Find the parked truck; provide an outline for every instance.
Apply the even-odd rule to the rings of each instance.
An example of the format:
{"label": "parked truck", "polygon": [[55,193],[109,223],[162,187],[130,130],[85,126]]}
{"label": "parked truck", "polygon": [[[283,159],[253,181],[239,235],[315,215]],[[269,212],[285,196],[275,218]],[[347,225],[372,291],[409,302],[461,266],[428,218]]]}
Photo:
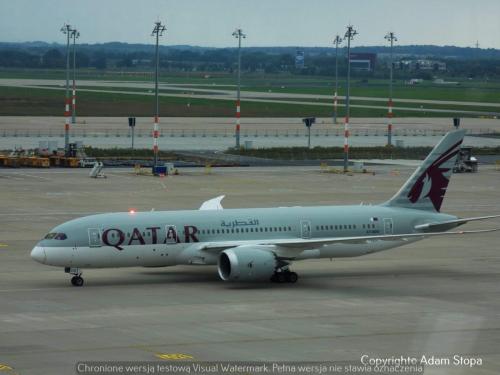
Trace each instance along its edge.
{"label": "parked truck", "polygon": [[462,173],[466,172],[475,173],[478,171],[478,161],[472,154],[472,147],[467,146],[463,146],[460,150],[457,157],[455,165],[452,172],[458,173]]}

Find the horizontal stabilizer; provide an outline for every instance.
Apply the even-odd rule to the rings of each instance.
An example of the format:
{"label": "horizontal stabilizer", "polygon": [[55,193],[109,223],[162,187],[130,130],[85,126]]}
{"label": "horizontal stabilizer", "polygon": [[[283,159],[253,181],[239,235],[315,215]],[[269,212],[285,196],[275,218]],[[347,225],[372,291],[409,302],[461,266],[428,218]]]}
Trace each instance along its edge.
{"label": "horizontal stabilizer", "polygon": [[491,219],[500,217],[500,215],[491,215],[489,216],[476,217],[468,218],[461,218],[454,220],[452,220],[441,222],[428,223],[416,225],[414,228],[417,230],[430,231],[444,231],[464,224],[471,221],[475,221]]}

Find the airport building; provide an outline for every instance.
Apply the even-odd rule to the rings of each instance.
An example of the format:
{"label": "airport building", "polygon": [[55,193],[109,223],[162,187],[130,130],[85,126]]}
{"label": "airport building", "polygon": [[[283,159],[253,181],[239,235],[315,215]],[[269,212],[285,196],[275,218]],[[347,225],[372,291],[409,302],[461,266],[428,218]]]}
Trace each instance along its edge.
{"label": "airport building", "polygon": [[365,71],[372,71],[374,70],[377,57],[377,54],[373,53],[350,53],[350,59],[351,67],[356,70]]}
{"label": "airport building", "polygon": [[296,51],[295,62],[295,68],[297,69],[301,69],[305,68],[305,55],[303,50],[298,50]]}
{"label": "airport building", "polygon": [[397,69],[411,71],[447,71],[447,66],[445,62],[438,61],[434,60],[422,59],[417,60],[402,60],[395,64],[395,68]]}

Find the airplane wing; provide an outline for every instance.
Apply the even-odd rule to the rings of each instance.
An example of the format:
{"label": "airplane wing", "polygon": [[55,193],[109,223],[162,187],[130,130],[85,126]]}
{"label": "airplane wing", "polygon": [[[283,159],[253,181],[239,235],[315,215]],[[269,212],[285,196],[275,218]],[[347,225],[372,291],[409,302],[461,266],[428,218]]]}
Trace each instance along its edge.
{"label": "airplane wing", "polygon": [[200,206],[199,210],[222,210],[223,208],[220,202],[224,199],[225,195],[221,195],[221,196],[216,197],[206,201]]}
{"label": "airplane wing", "polygon": [[432,232],[413,233],[390,235],[357,236],[351,237],[332,237],[308,239],[299,238],[285,239],[251,240],[211,242],[203,243],[199,250],[218,252],[230,248],[253,245],[275,246],[277,250],[277,255],[283,257],[292,258],[297,256],[301,251],[309,249],[314,249],[324,245],[329,245],[337,243],[342,244],[361,244],[379,241],[404,241],[412,238],[416,238],[420,239],[428,237],[470,234],[476,234],[492,232],[500,230],[499,227],[494,229],[475,230],[467,231],[443,232],[436,233]]}
{"label": "airplane wing", "polygon": [[492,215],[488,216],[477,217],[467,218],[463,218],[441,222],[427,223],[418,225],[414,227],[417,230],[422,230],[428,232],[438,231],[438,232],[450,229],[464,224],[471,221],[485,220],[493,218],[498,218],[500,215]]}

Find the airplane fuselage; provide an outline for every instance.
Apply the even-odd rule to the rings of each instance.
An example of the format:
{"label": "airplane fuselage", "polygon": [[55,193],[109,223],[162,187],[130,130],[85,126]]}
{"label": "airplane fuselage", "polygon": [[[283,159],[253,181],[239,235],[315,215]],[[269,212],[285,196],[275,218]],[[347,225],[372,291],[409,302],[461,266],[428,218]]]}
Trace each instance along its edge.
{"label": "airplane fuselage", "polygon": [[67,222],[54,228],[31,252],[32,258],[43,264],[64,267],[65,271],[73,275],[71,282],[74,286],[83,286],[82,268],[147,267],[163,267],[181,264],[202,265],[217,265],[218,274],[223,281],[249,281],[268,280],[274,282],[297,282],[299,276],[288,268],[293,261],[316,258],[355,257],[396,247],[428,237],[448,235],[478,234],[497,230],[448,231],[469,221],[491,219],[500,215],[494,215],[471,218],[460,218],[440,212],[454,164],[465,134],[464,130],[457,130],[446,134],[394,196],[384,203],[377,205],[259,208],[245,209],[223,209],[221,203],[223,195],[204,201],[199,210],[181,211],[112,213],[89,216]]}
{"label": "airplane fuselage", "polygon": [[[99,214],[72,220],[53,229],[56,238],[47,238],[39,242],[38,247],[43,250],[45,264],[63,267],[94,268],[143,266],[148,267],[158,267],[182,264],[217,264],[218,252],[204,251],[204,244],[213,242],[222,243],[226,242],[248,244],[278,239],[306,239],[365,236],[384,234],[416,233],[414,226],[431,221],[437,222],[453,219],[455,216],[419,210],[378,206],[357,205],[350,206],[292,207],[212,210],[202,211],[169,211]],[[388,241],[376,240],[370,243],[325,245],[304,249],[294,260],[317,258],[352,257],[381,251],[415,241],[421,238]]]}

